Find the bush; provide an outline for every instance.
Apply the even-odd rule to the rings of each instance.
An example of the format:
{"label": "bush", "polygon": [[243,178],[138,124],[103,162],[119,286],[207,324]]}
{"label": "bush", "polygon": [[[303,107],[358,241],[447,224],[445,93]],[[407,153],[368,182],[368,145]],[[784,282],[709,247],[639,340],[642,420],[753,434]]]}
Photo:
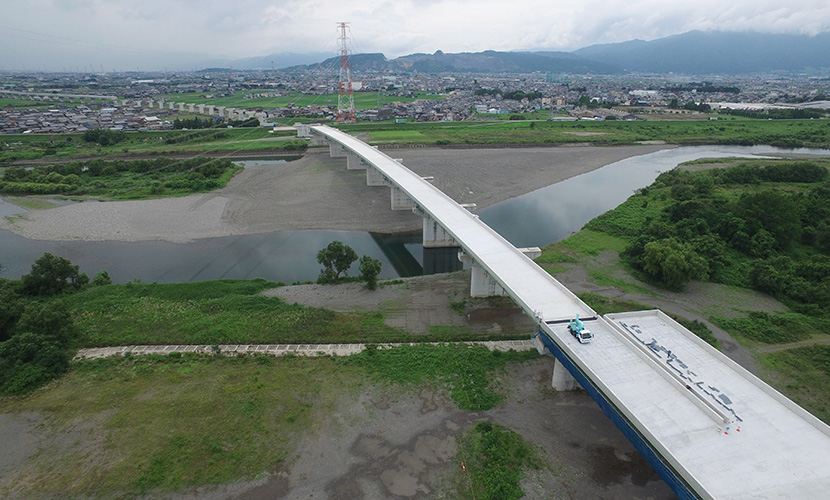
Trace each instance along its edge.
{"label": "bush", "polygon": [[92,129],[85,132],[82,137],[85,142],[93,142],[103,146],[114,144],[126,140],[126,133],[122,131],[116,131],[105,129]]}
{"label": "bush", "polygon": [[107,271],[102,271],[95,275],[92,281],[93,286],[102,286],[112,284],[112,281]]}
{"label": "bush", "polygon": [[368,255],[363,255],[360,260],[360,265],[361,279],[366,280],[366,285],[369,290],[375,290],[377,286],[377,277],[382,269],[382,265],[381,261]]}
{"label": "bush", "polygon": [[69,352],[54,339],[46,335],[28,332],[24,332],[13,336],[10,340],[0,343],[0,392],[7,394],[23,394],[39,387],[63,373],[68,369],[71,357]]}
{"label": "bush", "polygon": [[462,449],[467,459],[471,477],[471,487],[474,498],[501,500],[520,499],[525,495],[520,485],[524,468],[539,469],[540,464],[532,448],[526,444],[520,435],[500,425],[486,421],[482,421],[475,424],[471,430],[462,440]]}

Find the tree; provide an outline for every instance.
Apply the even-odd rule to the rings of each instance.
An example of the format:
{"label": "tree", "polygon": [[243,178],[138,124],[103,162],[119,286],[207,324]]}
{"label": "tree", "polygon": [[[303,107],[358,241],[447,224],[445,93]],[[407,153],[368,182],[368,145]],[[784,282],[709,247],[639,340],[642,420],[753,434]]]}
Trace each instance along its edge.
{"label": "tree", "polygon": [[48,303],[33,301],[26,305],[20,317],[16,327],[16,332],[27,332],[51,339],[61,347],[68,347],[78,336],[78,332],[71,315],[65,303],[59,299]]}
{"label": "tree", "polygon": [[690,245],[683,244],[675,238],[668,238],[647,243],[644,248],[643,261],[643,269],[649,276],[665,285],[668,289],[681,290],[690,279],[705,279],[708,274],[708,264],[702,257],[698,255]]}
{"label": "tree", "polygon": [[89,284],[89,277],[84,273],[79,273],[79,266],[73,264],[67,259],[53,255],[47,252],[33,263],[29,274],[22,276],[22,290],[24,294],[35,296],[44,296],[60,294],[66,291],[76,291]]}
{"label": "tree", "polygon": [[12,332],[24,308],[24,302],[18,294],[14,283],[10,280],[0,280],[0,311],[0,341],[7,340],[12,334]]}
{"label": "tree", "polygon": [[347,275],[350,267],[358,258],[357,253],[350,247],[339,241],[333,241],[325,248],[317,252],[317,261],[324,266],[318,279],[319,283],[330,283],[339,280],[341,274]]}
{"label": "tree", "polygon": [[381,261],[368,255],[363,255],[360,260],[360,265],[361,279],[365,280],[367,285],[366,285],[368,289],[373,290],[377,288],[377,277],[382,269],[382,265]]}

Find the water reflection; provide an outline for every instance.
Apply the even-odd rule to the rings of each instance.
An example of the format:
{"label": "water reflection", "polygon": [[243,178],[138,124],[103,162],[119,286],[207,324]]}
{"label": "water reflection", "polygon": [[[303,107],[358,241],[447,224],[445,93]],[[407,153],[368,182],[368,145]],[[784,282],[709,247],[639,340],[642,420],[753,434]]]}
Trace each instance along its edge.
{"label": "water reflection", "polygon": [[830,150],[785,150],[768,146],[697,146],[663,150],[650,154],[621,160],[596,170],[483,209],[478,212],[481,219],[517,247],[542,246],[559,241],[580,230],[585,223],[622,203],[637,190],[652,183],[659,173],[674,168],[680,163],[701,158],[710,158],[763,155],[786,153],[821,155],[830,155]]}

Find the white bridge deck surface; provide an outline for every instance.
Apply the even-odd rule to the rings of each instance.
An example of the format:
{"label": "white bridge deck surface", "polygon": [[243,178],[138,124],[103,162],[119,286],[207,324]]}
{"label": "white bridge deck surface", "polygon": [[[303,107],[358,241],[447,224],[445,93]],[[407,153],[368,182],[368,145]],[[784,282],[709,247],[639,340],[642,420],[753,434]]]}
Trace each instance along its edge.
{"label": "white bridge deck surface", "polygon": [[[593,383],[598,386],[659,453],[702,498],[738,500],[761,499],[830,499],[830,428],[665,316],[655,310],[607,315],[603,320],[586,322],[595,336],[590,344],[579,344],[562,325],[553,327],[555,337]],[[725,395],[734,415],[702,390],[714,395]],[[714,412],[700,403],[703,399],[731,419],[727,424]],[[642,342],[618,325],[623,324],[640,329]],[[690,380],[678,379],[669,373],[683,372]],[[657,340],[658,351],[647,347],[652,340]],[[674,356],[670,364],[667,350]],[[702,389],[693,382],[703,382]]]}
{"label": "white bridge deck surface", "polygon": [[[543,330],[701,498],[737,500],[767,498],[802,500],[830,498],[830,428],[670,319],[655,310],[611,315],[585,323],[596,335],[590,344],[580,344],[568,333],[566,324],[538,322]],[[371,164],[416,202],[417,206],[441,224],[467,253],[474,257],[529,315],[540,314],[542,320],[561,321],[579,314],[584,318],[596,316],[591,309],[498,234],[429,183],[383,153],[357,139],[330,127],[314,126],[310,129],[339,143]],[[726,395],[721,405],[714,399]],[[657,345],[645,345],[656,339]]]}

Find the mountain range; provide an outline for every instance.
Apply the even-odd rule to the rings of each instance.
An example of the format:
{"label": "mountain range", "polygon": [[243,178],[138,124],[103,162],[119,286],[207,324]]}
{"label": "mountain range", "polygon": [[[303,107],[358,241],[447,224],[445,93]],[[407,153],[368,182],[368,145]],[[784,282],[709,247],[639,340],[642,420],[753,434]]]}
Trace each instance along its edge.
{"label": "mountain range", "polygon": [[[432,54],[413,54],[391,59],[379,53],[350,55],[351,71],[412,72],[438,73],[443,72],[505,73],[550,72],[555,73],[616,75],[630,73],[709,75],[728,75],[777,72],[806,72],[827,76],[830,71],[830,32],[812,36],[748,32],[692,31],[650,41],[634,40],[620,43],[593,45],[570,52],[558,51],[516,51],[504,52],[488,50],[474,53],[445,53],[439,50]],[[297,64],[298,54],[291,54],[290,61],[279,54],[234,61],[233,67],[237,69],[268,69],[272,63],[283,71],[304,71],[321,69],[339,70],[340,56],[334,57],[312,64]]]}

